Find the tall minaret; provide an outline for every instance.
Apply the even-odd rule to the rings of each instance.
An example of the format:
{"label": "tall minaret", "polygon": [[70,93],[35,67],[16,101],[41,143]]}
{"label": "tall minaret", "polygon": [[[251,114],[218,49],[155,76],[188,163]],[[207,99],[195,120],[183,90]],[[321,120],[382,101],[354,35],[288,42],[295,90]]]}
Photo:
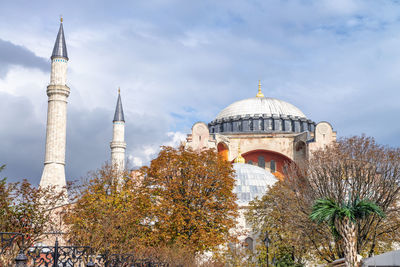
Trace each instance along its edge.
{"label": "tall minaret", "polygon": [[66,84],[67,65],[68,59],[67,51],[64,34],[62,17],[61,19],[60,28],[57,36],[51,58],[51,74],[50,83],[47,87],[48,103],[46,138],[46,146],[44,168],[40,183],[40,187],[45,187],[50,185],[59,188],[66,186],[65,171],[65,158],[66,136],[67,103],[67,99],[70,93],[70,89]]}
{"label": "tall minaret", "polygon": [[124,137],[125,129],[125,122],[120,93],[120,88],[118,91],[118,98],[114,117],[113,122],[113,138],[110,144],[111,152],[111,162],[112,166],[122,173],[125,169],[125,153],[126,145]]}

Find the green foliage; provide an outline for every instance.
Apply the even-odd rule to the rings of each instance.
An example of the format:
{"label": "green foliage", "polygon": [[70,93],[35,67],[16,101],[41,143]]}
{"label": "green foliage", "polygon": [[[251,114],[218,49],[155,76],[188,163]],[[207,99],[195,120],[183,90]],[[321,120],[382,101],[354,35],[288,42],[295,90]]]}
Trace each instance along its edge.
{"label": "green foliage", "polygon": [[326,222],[331,226],[334,226],[335,222],[342,220],[346,217],[355,224],[359,220],[363,219],[367,217],[372,214],[375,214],[384,219],[385,214],[379,206],[375,203],[367,199],[360,200],[358,196],[353,202],[350,201],[344,202],[339,206],[333,199],[325,198],[327,199],[317,199],[312,207],[312,211],[310,215],[310,219],[319,223]]}
{"label": "green foliage", "polygon": [[357,242],[356,238],[357,234],[356,223],[362,220],[373,214],[375,214],[381,218],[385,217],[385,215],[381,208],[375,203],[367,199],[362,200],[357,196],[352,202],[350,196],[347,201],[343,201],[340,206],[332,199],[327,198],[325,199],[317,199],[314,204],[310,215],[310,219],[318,222],[319,223],[326,222],[330,225],[335,237],[340,234],[343,240],[343,244],[345,247],[344,255],[346,259],[346,263],[351,266],[356,265],[357,247]]}
{"label": "green foliage", "polygon": [[298,263],[297,263],[294,261],[292,255],[289,253],[286,253],[279,255],[276,260],[274,266],[279,267],[301,267],[305,265]]}
{"label": "green foliage", "polygon": [[357,196],[355,203],[351,206],[350,207],[351,210],[350,214],[352,214],[353,219],[351,220],[355,221],[358,219],[362,219],[367,217],[373,214],[375,214],[382,218],[386,218],[386,214],[383,211],[380,206],[379,206],[374,202],[370,200],[367,199],[361,200]]}

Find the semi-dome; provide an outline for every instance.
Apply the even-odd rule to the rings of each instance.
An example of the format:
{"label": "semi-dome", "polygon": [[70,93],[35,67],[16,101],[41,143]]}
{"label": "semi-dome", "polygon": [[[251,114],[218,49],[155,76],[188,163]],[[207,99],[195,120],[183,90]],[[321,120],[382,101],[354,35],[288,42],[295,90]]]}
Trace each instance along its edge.
{"label": "semi-dome", "polygon": [[267,170],[254,165],[239,163],[234,163],[233,166],[235,170],[236,185],[233,192],[237,194],[238,199],[237,202],[239,206],[248,206],[249,202],[255,199],[256,197],[261,198],[266,192],[269,186],[271,186],[277,182],[277,180],[275,176]]}
{"label": "semi-dome", "polygon": [[254,97],[235,102],[230,105],[224,109],[217,115],[216,120],[232,117],[241,116],[248,116],[252,117],[256,115],[265,115],[269,117],[276,116],[289,116],[301,118],[307,118],[304,114],[300,109],[293,105],[287,102],[277,99],[269,97]]}

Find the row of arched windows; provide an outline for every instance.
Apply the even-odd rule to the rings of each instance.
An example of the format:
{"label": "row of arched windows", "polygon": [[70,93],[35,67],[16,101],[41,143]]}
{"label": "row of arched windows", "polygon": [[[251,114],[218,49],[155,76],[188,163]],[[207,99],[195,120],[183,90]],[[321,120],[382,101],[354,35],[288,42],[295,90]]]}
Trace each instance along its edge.
{"label": "row of arched windows", "polygon": [[[257,165],[262,168],[265,169],[265,166],[266,164],[264,156],[258,156],[258,160]],[[270,163],[270,169],[271,173],[277,172],[276,171],[276,164],[275,160],[272,160],[268,163]],[[246,163],[253,165],[253,161],[250,160]]]}

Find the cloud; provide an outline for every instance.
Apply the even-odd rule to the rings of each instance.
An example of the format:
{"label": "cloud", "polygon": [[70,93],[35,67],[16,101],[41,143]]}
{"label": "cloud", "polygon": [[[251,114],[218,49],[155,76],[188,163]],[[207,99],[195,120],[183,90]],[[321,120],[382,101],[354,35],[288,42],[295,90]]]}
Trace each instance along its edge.
{"label": "cloud", "polygon": [[44,153],[43,153],[45,131],[43,131],[44,125],[35,115],[33,106],[27,97],[18,97],[10,95],[6,93],[0,92],[0,98],[2,103],[0,106],[0,120],[2,124],[0,135],[0,139],[5,141],[0,143],[1,165],[6,163],[6,169],[2,172],[0,177],[8,177],[10,181],[19,181],[25,178],[31,181],[36,180],[41,173],[43,165]]}
{"label": "cloud", "polygon": [[257,1],[123,1],[118,5],[103,1],[80,2],[72,0],[67,2],[27,3],[24,9],[12,1],[6,2],[0,11],[0,93],[1,119],[7,122],[0,132],[0,137],[7,142],[0,145],[0,158],[7,163],[7,176],[17,179],[23,176],[32,178],[36,183],[41,175],[47,105],[46,86],[49,80],[50,61],[42,59],[50,55],[59,26],[58,17],[47,14],[63,14],[66,39],[70,58],[67,83],[71,90],[68,106],[67,145],[67,177],[72,180],[83,176],[89,170],[97,168],[110,157],[109,143],[112,135],[112,119],[119,85],[125,113],[127,151],[130,167],[146,164],[156,155],[161,144],[177,145],[196,121],[210,122],[225,107],[235,101],[254,96],[257,92],[258,79],[262,80],[264,94],[292,103],[298,107],[313,121],[328,120],[340,136],[365,133],[377,137],[379,142],[394,146],[399,146],[397,121],[400,77],[400,47],[398,11],[399,3],[395,1],[378,2],[373,0]]}
{"label": "cloud", "polygon": [[36,56],[33,52],[22,46],[13,44],[14,43],[4,40],[0,39],[0,78],[5,76],[10,66],[22,66],[28,68],[36,68],[41,70],[45,72],[49,70],[48,62],[43,58]]}

